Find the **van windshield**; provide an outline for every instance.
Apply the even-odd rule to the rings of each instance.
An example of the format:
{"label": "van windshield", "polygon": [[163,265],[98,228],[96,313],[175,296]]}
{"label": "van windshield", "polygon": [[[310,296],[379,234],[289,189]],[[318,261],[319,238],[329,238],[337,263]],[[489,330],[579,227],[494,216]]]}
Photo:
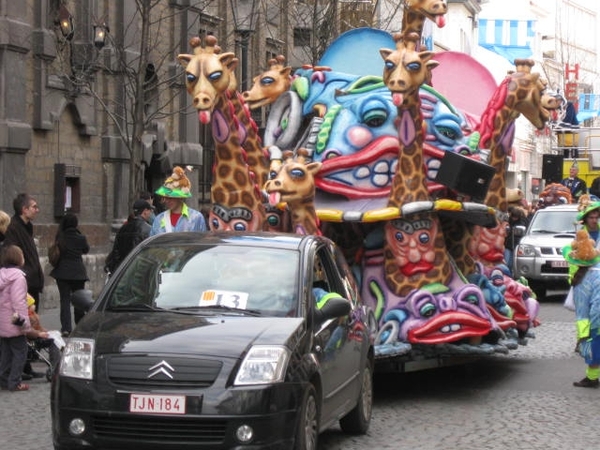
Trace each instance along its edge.
{"label": "van windshield", "polygon": [[577,214],[577,210],[564,210],[560,211],[546,210],[539,210],[534,216],[530,225],[530,233],[575,233],[577,229],[581,228],[576,219]]}

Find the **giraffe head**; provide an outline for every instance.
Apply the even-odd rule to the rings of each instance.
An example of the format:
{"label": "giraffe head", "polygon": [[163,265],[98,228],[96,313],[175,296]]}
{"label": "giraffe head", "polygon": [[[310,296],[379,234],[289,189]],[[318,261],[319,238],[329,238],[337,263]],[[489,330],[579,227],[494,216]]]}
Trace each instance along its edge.
{"label": "giraffe head", "polygon": [[393,102],[396,106],[400,106],[403,102],[405,97],[409,95],[418,93],[418,90],[423,83],[430,78],[430,71],[439,64],[433,60],[434,53],[430,51],[417,52],[416,49],[418,43],[419,37],[416,33],[410,33],[406,34],[398,34],[394,36],[396,43],[396,50],[386,49],[381,49],[380,53],[384,60],[384,66],[383,81],[392,93]]}
{"label": "giraffe head", "polygon": [[242,93],[244,99],[247,103],[250,109],[256,109],[274,102],[281,94],[289,89],[291,85],[291,66],[284,66],[285,62],[285,56],[281,55],[268,61],[269,69],[253,79],[253,85],[251,89]]}
{"label": "giraffe head", "polygon": [[445,15],[448,11],[447,2],[446,0],[405,0],[404,5],[405,11],[404,15],[403,32],[416,32],[420,34],[422,32],[423,20],[420,16],[431,20],[440,28],[445,27]]}
{"label": "giraffe head", "polygon": [[510,74],[511,79],[508,88],[507,96],[505,104],[513,110],[513,114],[515,119],[519,114],[523,114],[536,128],[543,129],[550,116],[548,109],[551,107],[558,107],[558,103],[556,99],[548,95],[544,95],[544,91],[546,90],[547,82],[541,79],[539,73],[532,73],[530,69],[534,66],[534,61],[529,59],[515,59],[516,72]]}
{"label": "giraffe head", "polygon": [[178,54],[178,60],[185,69],[186,73],[186,89],[193,99],[193,105],[198,110],[200,123],[206,124],[210,122],[211,113],[218,97],[230,88],[232,73],[239,62],[232,52],[221,53],[215,36],[207,36],[204,40],[204,48],[200,37],[195,37],[190,40],[190,45],[194,50],[194,54]]}
{"label": "giraffe head", "polygon": [[312,202],[315,196],[315,186],[314,177],[323,164],[319,162],[311,162],[308,156],[308,152],[305,148],[300,148],[295,155],[290,151],[284,152],[282,161],[273,177],[266,182],[265,189],[269,196],[269,204],[274,206],[282,202],[285,202],[291,205]]}

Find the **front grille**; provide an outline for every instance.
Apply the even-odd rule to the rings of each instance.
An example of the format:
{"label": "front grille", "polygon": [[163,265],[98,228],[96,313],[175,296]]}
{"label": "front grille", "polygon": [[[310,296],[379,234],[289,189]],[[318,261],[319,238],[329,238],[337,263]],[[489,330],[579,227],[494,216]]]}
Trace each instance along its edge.
{"label": "front grille", "polygon": [[110,357],[107,362],[108,377],[110,381],[121,386],[133,388],[205,388],[211,386],[218,376],[222,367],[222,361],[193,358],[153,355],[125,355]]}
{"label": "front grille", "polygon": [[148,441],[163,442],[167,444],[190,442],[207,444],[211,443],[215,445],[222,443],[225,437],[227,424],[225,420],[211,420],[195,418],[175,417],[99,417],[92,417],[93,428],[96,435],[101,438],[137,441]]}
{"label": "front grille", "polygon": [[540,253],[545,256],[550,255],[555,255],[562,256],[562,248],[560,247],[541,247],[540,249]]}

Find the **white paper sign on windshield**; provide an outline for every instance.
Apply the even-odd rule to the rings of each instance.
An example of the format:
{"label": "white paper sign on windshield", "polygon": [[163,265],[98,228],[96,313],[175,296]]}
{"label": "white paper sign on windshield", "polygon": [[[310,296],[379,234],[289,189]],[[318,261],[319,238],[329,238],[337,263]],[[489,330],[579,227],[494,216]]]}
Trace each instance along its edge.
{"label": "white paper sign on windshield", "polygon": [[213,290],[207,290],[202,292],[199,304],[199,306],[214,306],[219,305],[233,308],[246,309],[248,297],[248,293],[235,291]]}

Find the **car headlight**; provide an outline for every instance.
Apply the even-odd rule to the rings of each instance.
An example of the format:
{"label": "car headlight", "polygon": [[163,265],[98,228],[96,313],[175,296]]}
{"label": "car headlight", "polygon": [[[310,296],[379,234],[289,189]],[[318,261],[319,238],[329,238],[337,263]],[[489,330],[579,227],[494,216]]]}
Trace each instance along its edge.
{"label": "car headlight", "polygon": [[60,375],[63,376],[78,378],[91,380],[93,377],[93,364],[95,341],[90,339],[82,339],[72,338],[67,340],[66,345],[63,350],[60,366]]}
{"label": "car headlight", "polygon": [[519,244],[517,248],[517,256],[531,257],[535,256],[535,247],[531,245],[523,244]]}
{"label": "car headlight", "polygon": [[234,383],[236,385],[265,384],[279,382],[283,381],[290,356],[290,350],[283,346],[270,346],[258,345],[252,347],[242,362]]}

